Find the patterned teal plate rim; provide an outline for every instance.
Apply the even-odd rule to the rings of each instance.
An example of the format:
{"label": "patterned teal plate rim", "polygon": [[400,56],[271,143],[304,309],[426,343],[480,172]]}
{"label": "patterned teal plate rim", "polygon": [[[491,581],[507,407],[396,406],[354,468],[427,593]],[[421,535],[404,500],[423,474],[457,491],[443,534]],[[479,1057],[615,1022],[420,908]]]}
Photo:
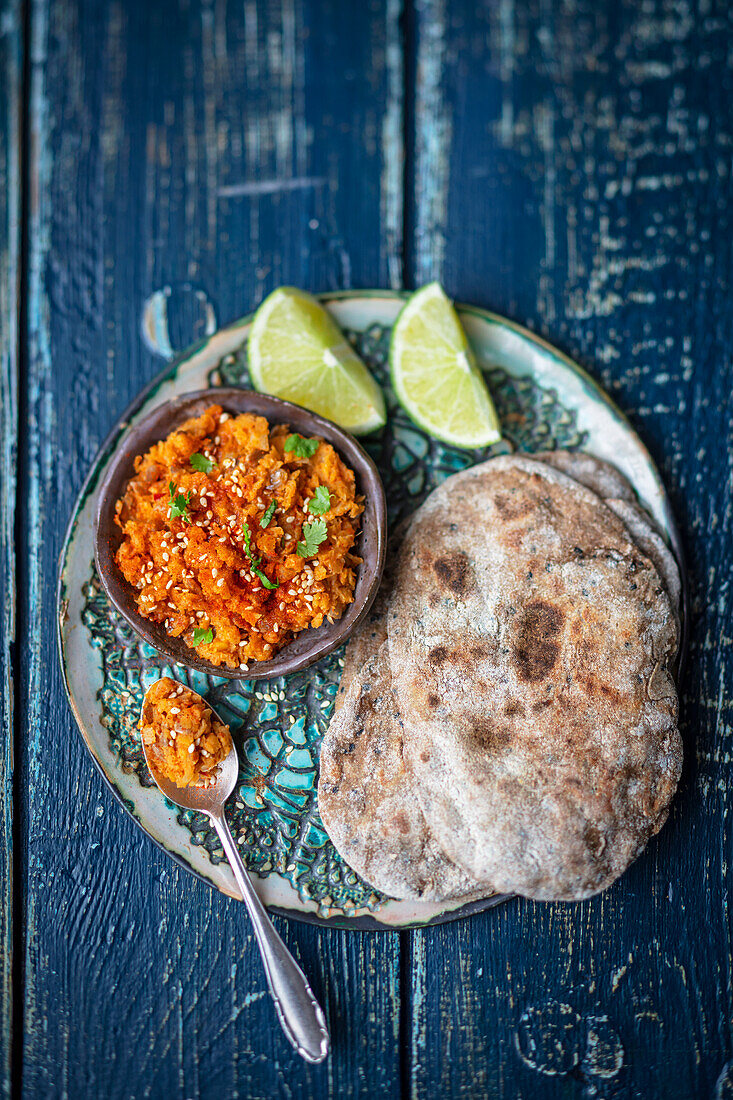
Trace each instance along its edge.
{"label": "patterned teal plate rim", "polygon": [[[212,334],[175,357],[133,401],[102,445],[76,501],[61,554],[58,584],[58,642],[64,685],[80,734],[102,777],[133,820],[180,865],[233,898],[240,895],[214,833],[199,816],[178,811],[151,785],[134,727],[145,686],[165,671],[186,680],[224,712],[241,744],[242,772],[230,808],[230,822],[263,900],[274,911],[300,920],[352,929],[392,929],[423,926],[457,919],[499,904],[503,896],[477,897],[445,903],[401,902],[380,895],[355,875],[332,848],[318,816],[316,796],[318,744],[328,723],[341,668],[340,652],[281,682],[234,681],[206,677],[182,666],[171,667],[124,623],[107,602],[92,567],[91,515],[101,474],[131,421],[173,396],[212,385],[247,384],[246,339],[251,314]],[[560,446],[583,449],[614,463],[624,472],[663,531],[682,565],[680,540],[664,487],[648,452],[620,410],[584,369],[528,329],[479,307],[460,304],[459,313],[494,396],[509,446],[528,452]],[[332,292],[320,296],[385,387],[389,414],[386,428],[362,441],[377,462],[385,482],[393,523],[409,513],[442,478],[497,451],[460,452],[428,437],[410,422],[391,394],[386,363],[389,332],[408,294],[381,290]]]}

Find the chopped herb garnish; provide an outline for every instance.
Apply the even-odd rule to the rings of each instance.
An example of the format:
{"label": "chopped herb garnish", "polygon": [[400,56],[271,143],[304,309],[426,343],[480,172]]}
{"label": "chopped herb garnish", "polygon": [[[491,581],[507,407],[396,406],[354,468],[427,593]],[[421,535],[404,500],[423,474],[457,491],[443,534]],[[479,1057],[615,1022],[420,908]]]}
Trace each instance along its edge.
{"label": "chopped herb garnish", "polygon": [[311,514],[318,515],[322,515],[330,510],[331,502],[331,496],[328,488],[323,485],[319,485],[316,489],[313,497],[307,502],[305,507]]}
{"label": "chopped herb garnish", "polygon": [[325,520],[320,519],[308,524],[304,524],[302,530],[304,541],[297,543],[297,552],[301,557],[306,558],[314,556],[321,545],[327,537],[327,528]]}
{"label": "chopped herb garnish", "polygon": [[213,631],[211,627],[207,629],[199,627],[194,629],[193,636],[193,645],[197,647],[201,644],[210,644],[213,640]]}
{"label": "chopped herb garnish", "polygon": [[276,509],[276,501],[273,500],[267,508],[260,521],[260,527],[263,529],[267,528],[273,517]]}
{"label": "chopped herb garnish", "polygon": [[180,517],[185,523],[190,523],[191,521],[188,511],[190,504],[191,492],[189,491],[185,496],[177,490],[175,483],[171,481],[169,484],[169,500],[170,510],[169,517],[172,519]]}
{"label": "chopped herb garnish", "polygon": [[280,587],[278,583],[270,581],[264,573],[258,568],[261,562],[261,558],[256,556],[253,551],[251,544],[251,535],[248,524],[244,521],[243,526],[243,531],[245,543],[245,550],[252,566],[252,571],[258,578],[266,589],[270,590],[274,590]]}
{"label": "chopped herb garnish", "polygon": [[202,453],[195,453],[190,456],[190,463],[193,468],[199,472],[208,473],[216,466],[216,463],[209,459]]}
{"label": "chopped herb garnish", "polygon": [[243,531],[245,543],[245,550],[248,557],[253,564],[258,564],[261,559],[255,557],[251,545],[251,533],[248,525],[245,521],[243,524]]}
{"label": "chopped herb garnish", "polygon": [[262,571],[256,567],[253,567],[253,572],[259,579],[264,587],[269,590],[274,590],[280,587],[278,583],[270,581]]}
{"label": "chopped herb garnish", "polygon": [[298,434],[291,434],[286,439],[284,446],[284,451],[292,453],[301,458],[308,458],[313,456],[318,448],[320,442],[316,439],[303,437]]}

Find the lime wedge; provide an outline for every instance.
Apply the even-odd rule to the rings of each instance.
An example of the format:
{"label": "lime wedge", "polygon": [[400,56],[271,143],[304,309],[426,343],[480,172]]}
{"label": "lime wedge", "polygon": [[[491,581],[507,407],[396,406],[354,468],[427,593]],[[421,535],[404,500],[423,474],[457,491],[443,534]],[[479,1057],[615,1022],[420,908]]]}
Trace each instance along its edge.
{"label": "lime wedge", "polygon": [[390,366],[393,388],[402,406],[419,427],[443,441],[459,447],[476,448],[488,446],[501,439],[500,426],[494,406],[454,307],[438,283],[434,282],[416,291],[406,303],[393,328],[390,346]]}
{"label": "lime wedge", "polygon": [[330,419],[354,434],[365,434],[383,426],[386,421],[384,398],[378,385],[326,310],[312,295],[294,288],[282,287],[270,294],[259,307],[252,322],[247,346],[248,364],[252,381],[257,390],[294,402]]}

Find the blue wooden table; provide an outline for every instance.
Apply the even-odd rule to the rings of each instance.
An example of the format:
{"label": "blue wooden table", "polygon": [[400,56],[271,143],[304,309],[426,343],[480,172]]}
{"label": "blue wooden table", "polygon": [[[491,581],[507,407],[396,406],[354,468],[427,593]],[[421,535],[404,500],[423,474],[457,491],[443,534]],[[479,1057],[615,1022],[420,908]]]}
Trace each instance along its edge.
{"label": "blue wooden table", "polygon": [[[732,300],[733,6],[725,0],[256,0],[6,0],[0,7],[2,125],[0,129],[0,536],[2,844],[0,848],[0,1053],[4,1094],[36,1098],[351,1098],[355,1097],[726,1098],[733,1096],[732,827],[729,777],[733,747],[733,304]],[[313,289],[417,286],[437,277],[454,297],[501,311],[547,336],[600,378],[637,427],[664,473],[684,533],[692,583],[692,645],[681,700],[686,769],[670,822],[630,872],[604,895],[577,906],[513,902],[468,921],[412,933],[357,934],[277,921],[327,1009],[334,1045],[328,1064],[308,1069],[290,1052],[276,1024],[245,912],[171,863],[136,829],[107,792],[79,740],[62,692],[53,631],[56,562],[72,502],[101,440],[130,400],[176,348],[248,311],[279,283]]]}

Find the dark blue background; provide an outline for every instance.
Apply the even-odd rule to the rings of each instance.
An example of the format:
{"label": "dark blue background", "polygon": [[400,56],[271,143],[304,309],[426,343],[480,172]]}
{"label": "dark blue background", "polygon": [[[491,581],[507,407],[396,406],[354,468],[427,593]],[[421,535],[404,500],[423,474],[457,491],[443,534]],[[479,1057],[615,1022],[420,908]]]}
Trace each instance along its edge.
{"label": "dark blue background", "polygon": [[[0,1040],[3,1088],[31,1098],[358,1097],[724,1098],[733,1095],[729,803],[733,670],[731,491],[733,472],[733,347],[731,198],[733,25],[728,0],[404,0],[225,0],[7,0],[1,5],[0,284],[1,451],[0,554],[2,777]],[[169,286],[169,341],[178,348],[202,332],[207,315],[225,323],[248,311],[281,282],[313,289],[418,285],[435,277],[456,297],[495,309],[540,331],[590,368],[629,415],[665,474],[685,538],[693,592],[692,648],[683,692],[684,778],[669,824],[637,865],[605,895],[578,906],[514,902],[466,922],[414,933],[363,936],[277,922],[327,1008],[334,1044],[328,1065],[308,1069],[291,1053],[276,1024],[245,913],[167,861],[113,803],[81,746],[62,693],[54,639],[54,586],[59,544],[76,493],[102,437],[162,362],[140,336],[144,302]]]}

